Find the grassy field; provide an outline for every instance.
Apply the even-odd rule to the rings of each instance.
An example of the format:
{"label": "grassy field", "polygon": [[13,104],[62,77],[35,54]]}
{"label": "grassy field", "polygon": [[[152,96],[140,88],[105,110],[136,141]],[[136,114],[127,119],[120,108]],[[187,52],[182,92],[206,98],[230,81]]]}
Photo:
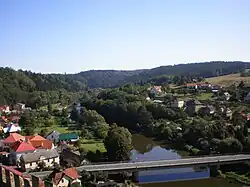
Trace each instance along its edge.
{"label": "grassy field", "polygon": [[195,99],[202,100],[210,100],[212,97],[213,93],[202,93],[194,98],[197,98]]}
{"label": "grassy field", "polygon": [[239,73],[237,74],[233,74],[222,76],[208,78],[204,81],[210,82],[209,83],[218,85],[223,86],[229,86],[235,83],[238,83],[242,81],[247,82],[245,83],[250,84],[250,77],[241,77]]}
{"label": "grassy field", "polygon": [[106,150],[104,144],[102,140],[94,139],[81,139],[81,145],[85,150],[95,152],[98,150],[101,152],[106,152]]}
{"label": "grassy field", "polygon": [[55,126],[52,126],[48,127],[44,127],[36,128],[35,131],[36,133],[40,133],[42,129],[46,129],[48,133],[53,131],[54,130],[55,130],[61,133],[77,132],[79,132],[79,130],[74,130],[76,129],[65,127]]}

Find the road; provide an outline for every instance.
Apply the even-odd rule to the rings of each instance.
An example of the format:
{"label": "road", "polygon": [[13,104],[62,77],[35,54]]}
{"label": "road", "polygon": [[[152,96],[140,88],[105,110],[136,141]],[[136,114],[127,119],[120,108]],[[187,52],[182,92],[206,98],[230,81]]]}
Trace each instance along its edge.
{"label": "road", "polygon": [[[188,167],[198,165],[215,165],[224,164],[237,163],[241,162],[250,161],[250,154],[240,154],[236,155],[216,156],[212,156],[198,157],[181,159],[169,160],[146,161],[140,162],[132,162],[116,163],[98,164],[86,165],[75,168],[79,171],[83,171],[83,170],[95,172],[96,171],[107,171],[111,172],[130,171],[146,170],[151,169],[173,168],[180,167]],[[41,172],[29,173],[36,176],[41,177],[45,176],[51,173],[51,171],[43,171],[45,172]]]}

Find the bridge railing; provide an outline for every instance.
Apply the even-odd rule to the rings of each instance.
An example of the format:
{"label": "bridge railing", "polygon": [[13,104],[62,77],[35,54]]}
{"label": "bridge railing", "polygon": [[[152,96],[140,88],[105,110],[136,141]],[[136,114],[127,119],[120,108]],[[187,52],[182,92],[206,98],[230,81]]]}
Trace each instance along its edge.
{"label": "bridge railing", "polygon": [[[238,155],[249,154],[250,157],[250,152],[242,152],[240,153],[233,153],[217,154],[204,155],[194,156],[185,156],[181,158],[173,158],[175,159],[164,158],[155,160],[151,160],[149,161],[153,161],[170,160],[184,159],[191,158],[202,158],[206,157],[223,156]],[[131,161],[121,161],[105,162],[92,162],[85,165],[91,165],[89,164],[93,165],[108,164],[117,164],[128,163],[139,162],[143,162],[145,161],[146,162],[150,160],[133,160],[135,161],[129,160]]]}

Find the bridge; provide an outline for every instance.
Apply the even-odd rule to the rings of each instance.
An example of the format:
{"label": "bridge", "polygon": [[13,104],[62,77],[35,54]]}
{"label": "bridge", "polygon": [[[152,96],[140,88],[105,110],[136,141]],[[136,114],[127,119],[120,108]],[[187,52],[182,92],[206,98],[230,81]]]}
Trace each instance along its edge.
{"label": "bridge", "polygon": [[[76,168],[79,172],[83,171],[84,170],[91,172],[105,171],[113,173],[116,173],[124,171],[128,171],[135,172],[145,170],[153,169],[174,168],[182,167],[203,166],[216,166],[224,164],[228,164],[239,163],[247,161],[250,161],[250,154],[239,154],[235,155],[217,156],[212,156],[196,157],[179,159],[171,160],[165,160],[149,161],[127,162],[115,163],[97,164],[93,164],[80,166]],[[34,175],[38,177],[43,177],[50,174],[52,172],[50,171],[46,171],[42,172],[37,172],[31,173],[29,174]]]}

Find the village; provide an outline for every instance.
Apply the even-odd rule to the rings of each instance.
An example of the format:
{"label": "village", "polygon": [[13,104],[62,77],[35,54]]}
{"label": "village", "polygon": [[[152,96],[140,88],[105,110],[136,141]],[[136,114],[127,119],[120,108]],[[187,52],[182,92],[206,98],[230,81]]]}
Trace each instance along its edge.
{"label": "village", "polygon": [[[22,127],[18,124],[22,114],[31,112],[33,109],[29,107],[25,107],[25,104],[19,103],[11,106],[6,105],[0,106],[1,119],[0,120],[0,130],[3,138],[0,143],[0,159],[1,163],[0,178],[3,183],[14,187],[16,183],[22,186],[43,186],[64,187],[75,184],[81,184],[81,176],[74,167],[90,163],[85,157],[81,155],[80,151],[75,149],[71,149],[80,139],[79,133],[70,132],[68,133],[61,133],[54,129],[43,136],[38,134],[22,135]],[[174,93],[167,93],[165,86],[157,86],[153,85],[147,89],[148,93],[147,101],[164,106],[168,108],[178,108],[183,110],[188,116],[192,117],[198,114],[202,116],[216,116],[218,112],[226,119],[230,120],[233,114],[233,110],[239,106],[239,101],[236,106],[231,102],[232,96],[227,89],[220,86],[207,83],[189,83],[174,89]],[[29,174],[38,171],[53,171],[50,177],[51,181],[49,182]],[[242,106],[250,101],[250,94],[248,94],[240,102],[240,106]],[[250,115],[243,110],[239,112],[246,120],[250,120]],[[98,181],[93,185],[98,186],[105,185],[103,181]],[[81,106],[77,104],[78,113],[81,109]],[[63,168],[63,170],[55,170],[55,168]],[[70,108],[68,118],[70,117]]]}

